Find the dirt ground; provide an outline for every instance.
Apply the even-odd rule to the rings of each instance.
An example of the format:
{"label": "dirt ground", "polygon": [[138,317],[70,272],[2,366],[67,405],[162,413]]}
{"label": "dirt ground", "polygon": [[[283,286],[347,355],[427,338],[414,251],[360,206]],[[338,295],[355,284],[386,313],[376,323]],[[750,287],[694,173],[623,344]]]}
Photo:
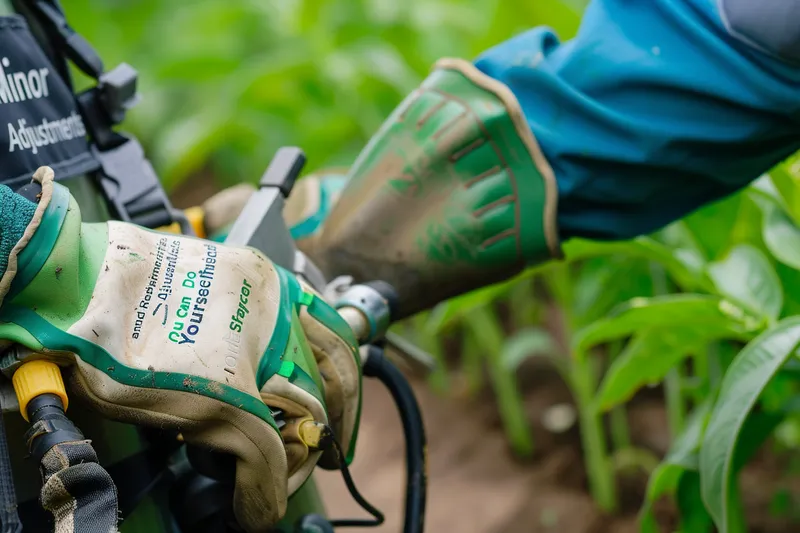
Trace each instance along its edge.
{"label": "dirt ground", "polygon": [[[538,415],[548,406],[566,400],[566,391],[556,383],[545,385],[527,398],[527,407],[537,435],[537,457],[526,463],[515,462],[508,448],[494,407],[490,401],[484,403],[437,397],[422,383],[416,380],[415,387],[425,420],[428,442],[429,481],[426,532],[503,533],[555,532],[586,533],[615,532],[625,533],[637,531],[632,519],[608,520],[597,511],[586,492],[577,434],[573,432],[558,436],[547,433],[537,422]],[[391,398],[378,382],[367,381],[364,408],[356,458],[352,470],[360,491],[386,515],[386,523],[377,532],[397,532],[401,530],[405,479],[402,429]],[[322,472],[316,475],[329,512],[334,517],[360,516],[358,506],[352,501],[338,473]]]}
{"label": "dirt ground", "polygon": [[[533,459],[525,462],[515,461],[506,444],[492,399],[470,401],[436,396],[418,379],[414,383],[425,420],[428,440],[429,480],[426,533],[633,533],[638,531],[636,516],[647,483],[644,474],[626,479],[619,485],[623,517],[605,517],[594,505],[587,491],[577,427],[561,435],[551,434],[541,426],[540,418],[546,407],[569,400],[569,393],[552,372],[542,368],[538,379],[526,380],[526,408],[536,436],[537,453]],[[352,471],[360,491],[387,516],[385,524],[373,532],[401,532],[405,476],[402,432],[392,399],[379,383],[367,381],[361,430],[356,457]],[[784,465],[770,457],[760,457],[741,477],[751,533],[785,533],[798,530],[798,525],[769,515],[771,496],[779,489],[789,489],[800,495],[796,481],[782,481]],[[658,399],[654,396],[636,401],[629,411],[633,443],[663,455],[669,443],[665,413]],[[364,516],[349,495],[338,473],[320,472],[317,476],[330,515],[337,518]],[[664,531],[672,531],[677,526],[671,506],[666,501],[658,513]],[[341,529],[352,533],[357,529]]]}

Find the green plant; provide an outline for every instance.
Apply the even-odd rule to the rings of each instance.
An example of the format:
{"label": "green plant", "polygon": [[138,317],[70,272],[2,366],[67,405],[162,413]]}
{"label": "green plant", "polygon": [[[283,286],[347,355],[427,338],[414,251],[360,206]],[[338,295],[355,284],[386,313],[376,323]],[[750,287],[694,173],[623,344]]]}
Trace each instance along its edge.
{"label": "green plant", "polygon": [[128,62],[140,71],[141,104],[131,112],[125,126],[142,139],[168,189],[199,174],[209,175],[221,186],[243,181],[257,181],[275,150],[284,144],[302,146],[309,158],[309,168],[349,165],[384,119],[424,77],[438,58],[449,56],[470,58],[519,32],[546,22],[566,38],[576,31],[583,0],[566,0],[521,4],[508,0],[299,0],[288,2],[193,0],[63,0],[72,25],[98,47],[107,65]]}

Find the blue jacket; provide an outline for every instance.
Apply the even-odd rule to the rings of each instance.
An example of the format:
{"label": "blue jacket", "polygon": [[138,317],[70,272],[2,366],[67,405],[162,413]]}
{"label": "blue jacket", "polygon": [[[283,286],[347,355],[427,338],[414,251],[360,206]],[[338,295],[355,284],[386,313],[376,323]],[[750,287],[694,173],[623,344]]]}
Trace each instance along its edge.
{"label": "blue jacket", "polygon": [[558,220],[562,239],[577,236],[600,239],[621,239],[651,232],[709,202],[740,189],[800,148],[800,0],[594,0],[587,9],[578,35],[569,42],[561,43],[549,28],[537,28],[490,49],[475,61],[479,69],[509,86],[520,102],[531,128],[555,172],[559,189]]}

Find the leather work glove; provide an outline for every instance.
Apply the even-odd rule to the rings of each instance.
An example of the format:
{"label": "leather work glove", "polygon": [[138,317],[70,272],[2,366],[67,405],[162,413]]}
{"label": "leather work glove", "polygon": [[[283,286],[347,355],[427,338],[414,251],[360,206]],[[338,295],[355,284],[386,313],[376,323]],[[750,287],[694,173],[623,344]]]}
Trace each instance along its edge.
{"label": "leather work glove", "polygon": [[[320,171],[299,180],[293,188],[284,208],[284,217],[293,239],[304,239],[320,230],[328,214],[346,183],[345,170]],[[237,218],[256,189],[254,185],[247,183],[241,183],[216,193],[197,208],[193,208],[201,234],[217,242],[224,242]]]}
{"label": "leather work glove", "polygon": [[287,217],[294,221],[298,245],[328,276],[351,275],[358,281],[378,278],[391,284],[400,296],[398,318],[428,308],[448,298],[512,277],[527,266],[561,256],[555,218],[557,195],[555,177],[524,118],[517,100],[507,86],[485,75],[465,60],[441,59],[424,83],[401,103],[367,145],[345,177],[347,182],[334,204],[326,192],[328,178],[305,178],[298,183],[286,204]]}
{"label": "leather work glove", "polygon": [[[73,369],[65,374],[70,388],[101,414],[125,422],[179,430],[187,442],[237,456],[234,510],[239,523],[249,532],[265,532],[285,514],[287,499],[308,477],[322,453],[316,446],[322,425],[330,426],[348,458],[352,455],[360,411],[360,368],[357,343],[347,323],[305,283],[250,248],[235,248],[204,240],[156,232],[122,222],[82,224],[79,207],[66,188],[54,182],[52,169],[42,166],[33,177],[42,186],[37,204],[1,188],[0,233],[0,338],[24,345],[36,354]],[[284,423],[273,418],[274,409],[281,409]]]}

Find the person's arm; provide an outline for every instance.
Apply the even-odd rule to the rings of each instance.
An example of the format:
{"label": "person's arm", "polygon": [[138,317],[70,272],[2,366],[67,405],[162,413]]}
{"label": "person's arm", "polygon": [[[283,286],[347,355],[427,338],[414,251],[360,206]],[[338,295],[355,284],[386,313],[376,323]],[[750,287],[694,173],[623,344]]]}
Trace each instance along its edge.
{"label": "person's arm", "polygon": [[796,23],[800,0],[763,0],[757,4],[743,0],[595,0],[587,9],[578,36],[562,45],[547,28],[534,29],[499,45],[472,62],[441,59],[429,77],[390,116],[349,170],[349,181],[323,225],[301,243],[329,275],[349,274],[359,279],[381,278],[394,284],[401,295],[401,314],[411,314],[451,297],[511,277],[521,269],[561,255],[560,243],[570,238],[624,239],[652,232],[703,205],[736,191],[800,148],[800,27]]}
{"label": "person's arm", "polygon": [[524,33],[484,53],[475,63],[482,72],[508,85],[521,104],[525,117],[556,177],[558,189],[557,221],[561,238],[624,239],[654,231],[709,202],[735,192],[800,148],[800,0],[646,0],[596,0],[587,8],[578,36],[563,45],[544,27]]}

